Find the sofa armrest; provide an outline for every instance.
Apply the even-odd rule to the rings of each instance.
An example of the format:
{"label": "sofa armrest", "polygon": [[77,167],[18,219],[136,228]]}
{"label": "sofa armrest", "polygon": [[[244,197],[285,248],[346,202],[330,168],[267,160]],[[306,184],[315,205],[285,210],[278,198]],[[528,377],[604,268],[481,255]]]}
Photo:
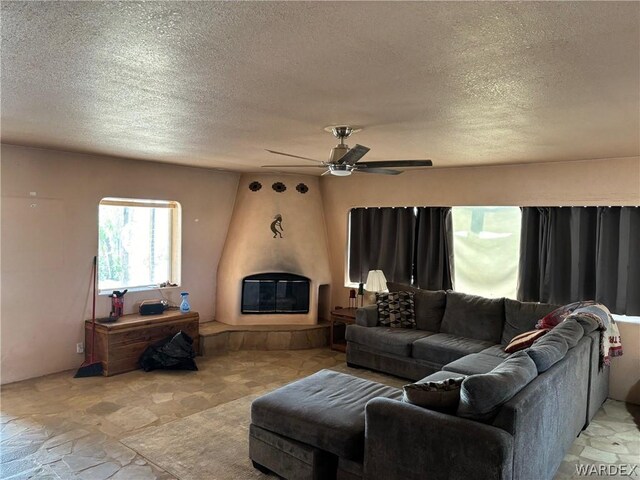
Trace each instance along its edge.
{"label": "sofa armrest", "polygon": [[377,305],[371,305],[363,307],[356,309],[356,324],[361,326],[368,327],[373,327],[377,326],[378,322],[378,314]]}
{"label": "sofa armrest", "polygon": [[451,480],[475,478],[502,480],[510,480],[512,476],[513,452],[513,437],[506,432],[493,426],[438,412],[399,401],[383,398],[374,398],[365,407],[366,422],[364,468],[364,479],[407,480],[419,479],[440,480]]}

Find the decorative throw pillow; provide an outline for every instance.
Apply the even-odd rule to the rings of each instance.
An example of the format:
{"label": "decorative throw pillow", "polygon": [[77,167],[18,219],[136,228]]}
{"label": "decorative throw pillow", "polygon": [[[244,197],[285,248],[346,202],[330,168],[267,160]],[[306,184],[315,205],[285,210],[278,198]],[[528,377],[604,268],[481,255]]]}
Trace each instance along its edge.
{"label": "decorative throw pillow", "polygon": [[381,326],[396,328],[416,328],[414,300],[414,294],[410,292],[403,292],[383,293],[376,293],[378,312],[378,324]]}
{"label": "decorative throw pillow", "polygon": [[518,351],[523,350],[531,346],[534,342],[536,340],[546,334],[550,329],[542,329],[540,330],[532,330],[521,334],[514,337],[510,342],[505,348],[505,353],[513,353]]}
{"label": "decorative throw pillow", "polygon": [[419,406],[443,412],[456,412],[459,402],[461,385],[464,379],[463,377],[453,377],[442,381],[408,384],[403,387],[404,392],[403,401],[409,403]]}
{"label": "decorative throw pillow", "polygon": [[446,292],[443,290],[434,291],[426,290],[407,285],[400,284],[388,281],[387,286],[390,292],[406,291],[414,293],[415,308],[416,316],[416,324],[418,329],[434,332],[439,332],[445,309],[446,301]]}

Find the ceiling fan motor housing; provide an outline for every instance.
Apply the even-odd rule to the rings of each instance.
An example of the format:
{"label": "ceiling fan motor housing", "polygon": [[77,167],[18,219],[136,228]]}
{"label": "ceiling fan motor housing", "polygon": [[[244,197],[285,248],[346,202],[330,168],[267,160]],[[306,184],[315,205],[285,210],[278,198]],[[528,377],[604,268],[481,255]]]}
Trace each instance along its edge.
{"label": "ceiling fan motor housing", "polygon": [[331,149],[328,163],[334,163],[341,159],[349,150],[349,146],[345,144],[340,144]]}

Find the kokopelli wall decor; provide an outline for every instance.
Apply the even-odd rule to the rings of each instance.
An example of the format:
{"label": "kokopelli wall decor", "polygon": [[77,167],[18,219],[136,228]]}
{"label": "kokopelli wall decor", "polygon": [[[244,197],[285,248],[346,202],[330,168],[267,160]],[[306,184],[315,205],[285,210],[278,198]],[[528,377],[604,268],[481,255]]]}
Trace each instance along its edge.
{"label": "kokopelli wall decor", "polygon": [[282,215],[278,214],[274,216],[274,220],[271,224],[270,228],[273,233],[273,238],[283,238],[282,235],[283,230],[282,223]]}

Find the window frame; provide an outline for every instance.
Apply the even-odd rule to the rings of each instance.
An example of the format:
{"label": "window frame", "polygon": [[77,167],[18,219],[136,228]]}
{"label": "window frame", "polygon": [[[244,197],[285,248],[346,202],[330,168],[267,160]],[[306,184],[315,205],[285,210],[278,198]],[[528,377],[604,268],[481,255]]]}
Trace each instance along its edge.
{"label": "window frame", "polygon": [[98,264],[98,277],[99,277],[100,243],[99,237],[100,225],[100,207],[104,205],[108,206],[154,208],[167,208],[171,210],[171,214],[169,240],[169,251],[170,255],[169,268],[169,281],[173,286],[162,287],[158,284],[135,285],[101,288],[98,279],[97,285],[98,295],[110,295],[116,289],[126,289],[131,292],[154,290],[169,288],[178,288],[181,286],[182,242],[182,207],[180,202],[172,200],[146,199],[114,197],[103,197],[98,204],[98,250],[97,254]]}

